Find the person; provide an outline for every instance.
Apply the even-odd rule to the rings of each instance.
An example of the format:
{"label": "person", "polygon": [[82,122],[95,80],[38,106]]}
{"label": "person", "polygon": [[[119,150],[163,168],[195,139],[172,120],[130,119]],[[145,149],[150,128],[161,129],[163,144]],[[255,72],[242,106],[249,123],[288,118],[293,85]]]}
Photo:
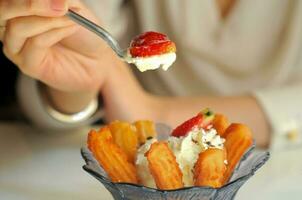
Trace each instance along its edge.
{"label": "person", "polygon": [[[230,120],[248,124],[253,130],[257,144],[261,147],[270,147],[277,150],[291,145],[300,144],[298,123],[302,115],[301,99],[302,73],[301,39],[302,1],[244,1],[236,0],[198,1],[193,0],[176,2],[171,0],[159,1],[127,1],[115,0],[85,1],[51,0],[47,1],[37,0],[2,0],[0,6],[0,20],[2,25],[0,38],[3,43],[3,51],[8,58],[17,65],[24,75],[19,76],[18,93],[26,115],[39,126],[49,128],[71,128],[90,123],[96,118],[97,103],[96,99],[101,96],[106,121],[117,119],[131,121],[145,118],[175,126],[204,107],[209,107],[218,112],[229,116]],[[177,62],[166,72],[160,70],[143,73],[139,73],[119,59],[104,41],[74,23],[64,16],[70,7],[82,15],[100,24],[126,45],[134,35],[149,30],[153,30],[166,33],[178,45]]]}

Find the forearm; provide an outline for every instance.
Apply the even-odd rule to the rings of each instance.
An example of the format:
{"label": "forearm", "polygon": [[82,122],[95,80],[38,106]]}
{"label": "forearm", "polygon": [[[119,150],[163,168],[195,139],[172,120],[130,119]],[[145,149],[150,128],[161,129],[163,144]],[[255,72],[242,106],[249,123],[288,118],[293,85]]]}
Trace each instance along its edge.
{"label": "forearm", "polygon": [[141,119],[145,119],[156,120],[153,101],[153,97],[146,92],[144,90],[138,82],[131,70],[130,66],[124,63],[120,60],[115,60],[115,66],[108,77],[108,79],[104,85],[101,90],[104,102],[106,114],[106,120],[109,121],[116,120],[133,121]]}
{"label": "forearm", "polygon": [[258,145],[262,147],[267,147],[269,143],[269,126],[264,114],[257,102],[253,97],[247,96],[240,96],[236,97],[183,97],[176,98],[162,97],[158,97],[156,101],[162,103],[156,103],[161,105],[163,111],[158,116],[158,120],[166,123],[174,127],[185,120],[197,113],[200,109],[208,107],[215,111],[216,113],[220,113],[224,114],[228,117],[230,122],[234,122],[243,123],[251,127]]}
{"label": "forearm", "polygon": [[169,124],[174,127],[188,118],[189,118],[201,109],[208,107],[212,109],[216,112],[225,114],[229,118],[230,122],[237,122],[247,124],[252,130],[258,145],[262,147],[267,147],[270,139],[268,122],[261,108],[253,97],[249,96],[227,97],[158,97],[149,94],[142,89],[127,66],[119,60],[116,60],[115,67],[108,79],[108,80],[102,89],[107,117],[108,121],[119,120],[133,121],[141,119],[148,119]]}
{"label": "forearm", "polygon": [[[229,117],[230,122],[238,122],[246,124],[251,127],[258,145],[262,147],[267,147],[269,143],[269,128],[268,123],[262,110],[255,99],[249,96],[227,97],[159,97],[150,95],[143,90],[129,69],[129,66],[124,63],[114,55],[112,55],[102,62],[102,64],[107,64],[110,69],[106,75],[106,80],[100,89],[104,102],[107,121],[118,120],[133,121],[141,119],[148,119],[169,124],[174,127],[193,115],[198,111],[203,108],[209,107],[218,113],[222,113]],[[52,98],[56,100],[56,108],[69,113],[76,112],[86,106],[97,95],[94,93],[63,93],[50,88],[50,94],[52,94]]]}

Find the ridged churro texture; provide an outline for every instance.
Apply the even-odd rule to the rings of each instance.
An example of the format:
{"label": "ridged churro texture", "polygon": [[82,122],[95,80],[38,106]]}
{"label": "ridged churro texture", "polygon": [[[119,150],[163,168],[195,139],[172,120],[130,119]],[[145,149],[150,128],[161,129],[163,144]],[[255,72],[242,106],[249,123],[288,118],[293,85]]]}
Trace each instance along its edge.
{"label": "ridged churro texture", "polygon": [[228,160],[227,170],[224,177],[224,184],[226,184],[230,178],[236,166],[240,161],[245,152],[252,146],[253,142],[252,133],[250,129],[245,125],[241,124],[233,123],[227,129],[224,134],[225,140],[226,138],[225,147],[227,151],[227,162]]}
{"label": "ridged churro texture", "polygon": [[217,133],[222,137],[224,137],[224,134],[229,125],[229,123],[227,117],[221,114],[215,114],[215,117],[213,121],[213,128],[216,129]]}
{"label": "ridged churro texture", "polygon": [[128,160],[133,163],[134,163],[136,156],[138,144],[138,137],[135,126],[129,123],[125,122],[116,121],[111,123],[110,122],[109,128],[111,132],[114,141],[127,155]]}
{"label": "ridged churro texture", "polygon": [[114,143],[109,127],[104,127],[97,132],[94,130],[90,131],[88,138],[88,148],[93,154],[96,159],[108,175],[113,182],[122,182],[133,183],[137,184],[138,180],[135,167],[130,161],[129,163],[127,156],[123,151],[118,145]]}
{"label": "ridged churro texture", "polygon": [[152,175],[155,181],[156,185],[158,189],[167,190],[171,190],[180,188],[184,187],[182,179],[182,173],[177,162],[176,163],[176,158],[166,142],[156,142],[151,145],[151,146],[148,152],[146,152],[145,156],[146,156],[149,163],[149,168]]}
{"label": "ridged churro texture", "polygon": [[139,142],[141,145],[145,143],[148,138],[156,138],[157,136],[157,135],[154,122],[147,120],[139,120],[141,121],[136,121],[134,124],[136,128],[138,136]]}
{"label": "ridged churro texture", "polygon": [[223,181],[224,175],[226,171],[226,165],[224,161],[226,160],[226,151],[224,150],[219,149],[215,148],[210,148],[205,151],[200,153],[197,162],[195,163],[194,170],[194,185],[197,186],[209,186],[214,188],[218,188],[222,186],[223,185]]}

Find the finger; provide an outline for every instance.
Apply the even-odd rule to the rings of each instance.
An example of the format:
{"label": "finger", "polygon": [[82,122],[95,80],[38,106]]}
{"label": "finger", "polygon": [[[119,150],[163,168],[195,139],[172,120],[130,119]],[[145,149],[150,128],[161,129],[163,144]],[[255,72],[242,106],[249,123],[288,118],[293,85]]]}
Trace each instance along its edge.
{"label": "finger", "polygon": [[10,20],[7,22],[6,29],[3,40],[5,47],[10,54],[18,54],[22,48],[24,44],[27,39],[51,30],[53,29],[66,27],[74,24],[73,22],[64,17],[56,18],[52,18],[33,16],[27,17],[21,17]]}
{"label": "finger", "polygon": [[21,50],[20,54],[15,57],[16,62],[19,63],[20,68],[24,73],[33,77],[34,78],[40,79],[45,71],[49,70],[49,68],[55,66],[51,66],[51,62],[52,64],[56,58],[50,52],[50,48],[65,38],[73,34],[78,30],[78,26],[73,25],[73,26],[57,29],[52,30],[42,34],[29,39],[26,42],[23,49]]}
{"label": "finger", "polygon": [[68,6],[68,0],[1,0],[0,3],[0,20],[3,21],[22,16],[29,16],[33,15],[44,16],[61,16],[65,14],[67,10]]}

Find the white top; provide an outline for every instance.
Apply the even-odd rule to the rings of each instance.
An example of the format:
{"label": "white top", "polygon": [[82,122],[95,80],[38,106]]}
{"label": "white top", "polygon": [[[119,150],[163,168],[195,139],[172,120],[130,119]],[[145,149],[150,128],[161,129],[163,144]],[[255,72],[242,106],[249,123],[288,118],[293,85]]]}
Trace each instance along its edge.
{"label": "white top", "polygon": [[224,21],[220,17],[217,6],[213,0],[189,0],[185,1],[177,0],[152,1],[144,0],[122,1],[118,0],[84,0],[87,4],[103,22],[103,26],[119,38],[126,46],[134,35],[149,30],[159,31],[167,34],[176,44],[178,49],[176,62],[167,72],[160,70],[142,73],[136,73],[139,79],[146,89],[158,94],[183,95],[225,95],[254,94],[262,105],[272,126],[274,134],[272,142],[272,149],[282,149],[296,144],[301,145],[301,136],[294,143],[287,139],[286,135],[301,131],[299,124],[302,120],[302,1],[268,0],[238,0],[230,14]]}

